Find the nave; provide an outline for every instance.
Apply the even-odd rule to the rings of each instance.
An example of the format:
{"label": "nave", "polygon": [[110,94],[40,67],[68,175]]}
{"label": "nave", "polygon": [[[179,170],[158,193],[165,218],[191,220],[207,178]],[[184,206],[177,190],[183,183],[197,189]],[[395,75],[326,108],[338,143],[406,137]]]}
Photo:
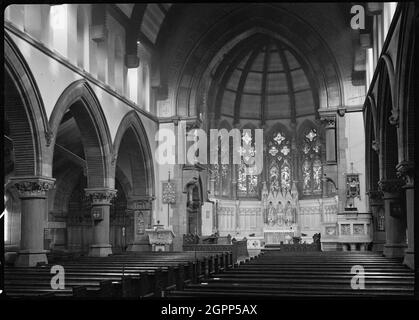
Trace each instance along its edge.
{"label": "nave", "polygon": [[[60,257],[56,260],[50,259],[55,263],[59,262],[65,269],[65,286],[57,290],[51,288],[51,265],[45,265],[34,268],[6,268],[6,288],[8,296],[14,298],[41,296],[45,298],[137,298],[163,297],[187,299],[218,298],[224,297],[237,298],[267,299],[289,297],[353,297],[360,298],[383,297],[413,297],[414,273],[402,264],[400,259],[383,257],[373,253],[305,252],[280,252],[276,250],[267,250],[255,256],[234,262],[231,253],[223,252],[181,252],[121,254],[107,257],[82,257],[75,259]],[[362,267],[363,276],[352,269],[355,266]],[[354,280],[359,286],[363,281],[364,286],[357,289],[352,287]]]}
{"label": "nave", "polygon": [[[7,6],[4,16],[4,181],[4,229],[0,289],[7,298],[46,298],[251,297],[344,297],[412,296],[414,282],[418,221],[415,217],[415,112],[418,99],[417,55],[418,5],[412,2],[322,3],[254,3],[221,3],[31,4]],[[366,268],[365,290],[350,285],[362,275],[351,272],[356,265]],[[351,22],[359,16],[358,28]]]}

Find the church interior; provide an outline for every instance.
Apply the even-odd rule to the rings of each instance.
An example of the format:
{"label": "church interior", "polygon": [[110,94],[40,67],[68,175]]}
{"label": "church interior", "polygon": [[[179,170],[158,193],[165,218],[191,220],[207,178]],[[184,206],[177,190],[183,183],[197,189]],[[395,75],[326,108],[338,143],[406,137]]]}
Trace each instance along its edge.
{"label": "church interior", "polygon": [[[12,298],[38,297],[226,297],[351,296],[414,296],[416,220],[414,216],[415,117],[414,106],[417,101],[418,5],[412,2],[318,3],[226,3],[51,4],[12,4],[4,9],[4,71],[3,118],[4,184],[2,294]],[[365,269],[365,289],[356,291],[351,281],[355,264]],[[57,273],[57,282],[50,280]]]}

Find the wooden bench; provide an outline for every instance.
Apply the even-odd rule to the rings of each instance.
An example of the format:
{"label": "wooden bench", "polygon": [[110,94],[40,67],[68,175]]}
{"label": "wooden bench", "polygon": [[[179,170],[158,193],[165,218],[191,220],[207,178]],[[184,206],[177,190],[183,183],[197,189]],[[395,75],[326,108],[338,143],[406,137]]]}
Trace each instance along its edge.
{"label": "wooden bench", "polygon": [[58,259],[54,262],[63,266],[65,271],[65,290],[51,290],[50,281],[53,276],[50,272],[51,264],[34,268],[6,268],[5,279],[5,290],[7,295],[14,296],[27,296],[94,297],[139,297],[164,296],[167,290],[182,290],[185,285],[197,283],[213,274],[229,269],[232,256],[228,253],[183,252],[157,253],[156,252],[118,254],[105,257],[81,257],[74,261],[62,260]]}
{"label": "wooden bench", "polygon": [[[390,259],[373,254],[345,255],[330,253],[320,253],[280,254],[268,251],[261,255],[244,263],[235,265],[235,268],[211,276],[203,281],[185,286],[183,291],[173,290],[168,293],[168,297],[173,298],[233,297],[256,297],[265,298],[295,296],[357,296],[361,297],[376,296],[406,296],[413,295],[414,276],[411,270],[402,265],[397,259]],[[365,290],[353,290],[351,286],[351,280],[353,276],[351,269],[353,265],[362,265],[365,270],[365,279],[366,285]]]}

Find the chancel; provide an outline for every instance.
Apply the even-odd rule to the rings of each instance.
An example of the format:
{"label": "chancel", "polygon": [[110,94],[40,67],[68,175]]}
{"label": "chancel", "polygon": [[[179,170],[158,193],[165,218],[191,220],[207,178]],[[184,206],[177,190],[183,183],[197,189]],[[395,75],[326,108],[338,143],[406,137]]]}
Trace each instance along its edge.
{"label": "chancel", "polygon": [[[417,102],[417,58],[418,5],[412,2],[318,3],[227,3],[11,4],[4,11],[4,214],[4,295],[15,298],[82,297],[199,297],[380,296],[385,295],[410,296],[414,294],[415,253],[414,180],[414,107]],[[351,285],[353,265],[361,265],[365,271],[365,290],[355,290]],[[61,265],[65,274],[65,288],[51,288],[51,267]],[[172,309],[168,304],[167,314],[193,314],[189,309]]]}

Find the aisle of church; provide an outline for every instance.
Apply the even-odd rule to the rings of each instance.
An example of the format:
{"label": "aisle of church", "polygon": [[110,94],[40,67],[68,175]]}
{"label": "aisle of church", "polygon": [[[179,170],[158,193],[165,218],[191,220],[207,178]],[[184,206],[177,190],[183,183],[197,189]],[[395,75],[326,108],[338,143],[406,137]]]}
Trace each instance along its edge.
{"label": "aisle of church", "polygon": [[[361,294],[376,296],[383,290],[392,295],[412,295],[415,264],[416,221],[414,211],[415,126],[414,107],[417,101],[417,60],[418,5],[412,2],[322,3],[226,3],[12,4],[4,10],[4,195],[2,263],[6,296],[30,296],[95,297],[160,296],[169,290],[173,296],[186,297],[213,287],[217,295],[232,294],[225,286],[250,287],[257,281],[272,282],[260,292],[244,289],[245,294],[266,295],[272,288],[278,297],[293,295],[291,288],[301,288],[303,296],[311,285],[328,294],[357,295],[350,283],[351,265],[359,264],[368,268],[367,279],[378,286]],[[58,291],[51,287],[51,270],[65,270],[69,282]],[[130,270],[129,280],[125,278],[125,263]],[[292,278],[301,275],[301,285]]]}

